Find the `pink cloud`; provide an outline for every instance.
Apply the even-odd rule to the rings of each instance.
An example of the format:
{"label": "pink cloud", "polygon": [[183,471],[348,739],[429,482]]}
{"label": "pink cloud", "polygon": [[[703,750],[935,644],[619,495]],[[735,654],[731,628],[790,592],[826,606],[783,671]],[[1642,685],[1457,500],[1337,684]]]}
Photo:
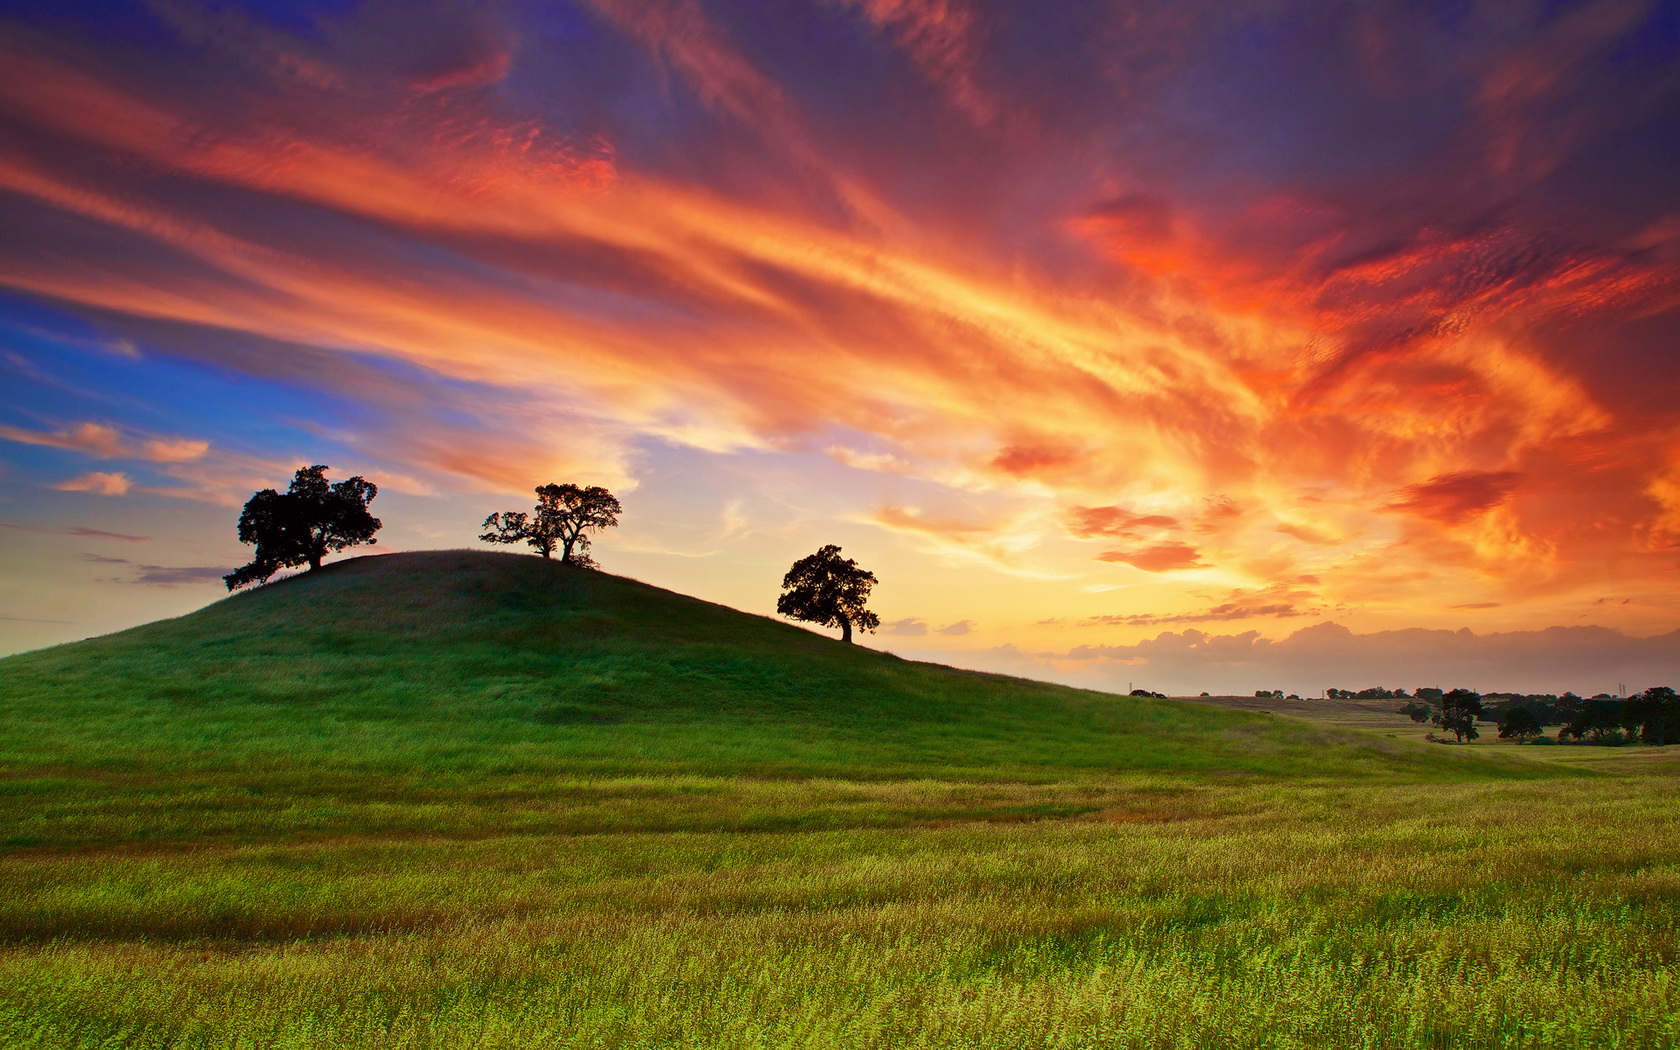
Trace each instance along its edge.
{"label": "pink cloud", "polygon": [[38,431],[7,425],[0,425],[0,439],[27,444],[59,448],[83,453],[101,459],[136,459],[162,463],[185,462],[203,457],[209,451],[210,443],[202,440],[137,436],[111,424],[91,422],[82,422],[51,431]]}
{"label": "pink cloud", "polygon": [[124,454],[124,441],[118,430],[110,425],[88,422],[84,422],[56,431],[34,431],[7,425],[0,425],[0,438],[16,442],[78,451],[101,458],[115,458]]}
{"label": "pink cloud", "polygon": [[90,472],[74,478],[53,484],[52,488],[64,491],[85,492],[107,496],[122,496],[127,494],[132,486],[132,482],[125,474],[118,472]]}

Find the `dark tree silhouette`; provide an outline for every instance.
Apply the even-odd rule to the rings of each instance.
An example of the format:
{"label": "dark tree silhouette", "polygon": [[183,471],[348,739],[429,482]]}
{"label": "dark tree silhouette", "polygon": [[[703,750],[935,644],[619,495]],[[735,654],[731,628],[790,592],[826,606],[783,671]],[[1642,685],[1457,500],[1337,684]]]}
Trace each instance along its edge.
{"label": "dark tree silhouette", "polygon": [[251,563],[223,577],[229,591],[245,585],[265,581],[281,569],[306,564],[311,570],[318,569],[326,555],[350,546],[374,542],[373,536],[383,524],[366,509],[379,490],[359,475],[338,483],[329,483],[325,477],[326,465],[316,465],[298,470],[286,494],[268,488],[255,493],[244,507],[237,527],[240,541],[257,547]]}
{"label": "dark tree silhouette", "polygon": [[1431,718],[1435,725],[1455,734],[1458,742],[1463,742],[1466,738],[1473,740],[1479,738],[1479,733],[1474,724],[1476,717],[1483,712],[1480,695],[1471,690],[1456,687],[1439,698],[1440,710]]}
{"label": "dark tree silhouette", "polygon": [[1535,715],[1525,707],[1517,707],[1509,710],[1501,721],[1498,736],[1502,739],[1514,739],[1520,743],[1527,739],[1541,735],[1544,729]]}
{"label": "dark tree silhouette", "polygon": [[1622,711],[1623,726],[1630,731],[1637,729],[1642,743],[1660,746],[1680,742],[1680,697],[1671,687],[1651,687],[1627,699]]}
{"label": "dark tree silhouette", "polygon": [[1431,720],[1432,710],[1427,704],[1421,704],[1414,701],[1405,705],[1397,710],[1397,713],[1406,715],[1416,723],[1423,723]]}
{"label": "dark tree silhouette", "polygon": [[1581,700],[1576,715],[1558,732],[1559,741],[1572,737],[1579,741],[1590,735],[1593,743],[1600,744],[1620,742],[1625,702],[1604,694]]}
{"label": "dark tree silhouette", "polygon": [[481,541],[508,544],[524,542],[541,552],[543,558],[551,558],[558,546],[563,562],[584,567],[596,567],[588,552],[591,542],[586,530],[616,527],[623,506],[608,490],[599,486],[580,487],[574,484],[550,484],[536,487],[537,503],[532,514],[516,511],[493,513],[482,523],[487,532],[480,536]]}
{"label": "dark tree silhouette", "polygon": [[873,573],[859,568],[854,560],[839,558],[841,547],[826,544],[816,553],[796,561],[781,581],[784,592],[778,599],[776,612],[787,617],[841,629],[843,642],[851,643],[853,627],[873,632],[880,624],[879,616],[865,608],[872,587],[878,582]]}

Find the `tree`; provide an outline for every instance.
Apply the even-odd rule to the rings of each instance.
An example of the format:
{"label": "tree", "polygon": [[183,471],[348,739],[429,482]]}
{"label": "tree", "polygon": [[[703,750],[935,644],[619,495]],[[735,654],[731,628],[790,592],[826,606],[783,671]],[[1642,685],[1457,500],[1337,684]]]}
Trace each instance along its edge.
{"label": "tree", "polygon": [[1467,739],[1474,740],[1480,737],[1474,724],[1476,717],[1483,712],[1480,695],[1471,690],[1456,687],[1442,696],[1440,700],[1440,709],[1431,719],[1435,725],[1453,733],[1459,743]]}
{"label": "tree", "polygon": [[1432,708],[1425,704],[1421,704],[1414,701],[1405,705],[1397,710],[1397,713],[1407,715],[1416,723],[1423,723],[1431,720]]}
{"label": "tree", "polygon": [[1622,723],[1629,731],[1638,729],[1641,742],[1650,745],[1662,746],[1680,741],[1680,697],[1671,687],[1651,687],[1627,699],[1622,709]]}
{"label": "tree", "polygon": [[325,464],[298,469],[286,494],[268,488],[255,493],[244,507],[238,523],[239,541],[257,546],[251,563],[223,577],[229,591],[245,585],[265,581],[281,569],[306,564],[311,571],[319,568],[327,554],[355,545],[374,542],[373,536],[383,525],[366,507],[377,494],[377,486],[358,476],[333,484],[325,479]]}
{"label": "tree", "polygon": [[1571,737],[1578,741],[1590,736],[1593,744],[1621,743],[1625,702],[1604,694],[1581,700],[1579,708],[1571,721],[1560,730],[1558,736],[1560,741]]}
{"label": "tree", "polygon": [[840,558],[841,547],[826,544],[818,552],[795,562],[782,581],[783,594],[778,598],[777,613],[788,617],[842,630],[842,641],[851,643],[853,627],[873,632],[879,625],[879,616],[865,608],[871,589],[878,581],[874,574],[858,567],[854,560]]}
{"label": "tree", "polygon": [[1537,717],[1525,707],[1515,707],[1508,711],[1501,722],[1498,736],[1502,739],[1514,739],[1520,743],[1527,739],[1541,735],[1544,731]]}
{"label": "tree", "polygon": [[532,515],[516,511],[493,513],[482,523],[486,531],[480,538],[484,542],[510,544],[522,541],[540,551],[544,558],[551,558],[558,546],[564,563],[585,567],[596,567],[588,552],[591,542],[586,530],[616,527],[623,506],[608,490],[599,486],[580,487],[574,484],[550,484],[536,487],[537,504]]}

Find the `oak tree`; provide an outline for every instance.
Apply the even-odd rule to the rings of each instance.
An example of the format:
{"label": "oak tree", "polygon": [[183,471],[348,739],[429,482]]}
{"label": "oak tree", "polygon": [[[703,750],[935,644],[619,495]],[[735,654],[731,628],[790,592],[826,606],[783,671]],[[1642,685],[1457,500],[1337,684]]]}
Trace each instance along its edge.
{"label": "oak tree", "polygon": [[1480,735],[1474,724],[1477,717],[1483,713],[1480,695],[1472,690],[1456,688],[1444,694],[1439,700],[1440,708],[1432,717],[1433,724],[1441,728],[1454,733],[1458,742],[1462,742],[1466,739],[1475,740]]}
{"label": "oak tree", "polygon": [[604,487],[552,483],[536,487],[537,503],[532,514],[516,511],[493,513],[485,519],[480,539],[485,542],[509,544],[523,542],[538,550],[544,558],[552,558],[558,547],[563,562],[584,567],[596,567],[588,552],[591,542],[587,531],[617,526],[622,507],[619,501]]}
{"label": "oak tree", "polygon": [[872,632],[880,625],[879,616],[865,608],[871,589],[878,581],[873,573],[859,568],[855,560],[840,558],[841,547],[826,544],[817,552],[795,562],[782,581],[784,593],[778,598],[777,613],[788,617],[829,627],[840,627],[843,642],[851,643],[853,627]]}
{"label": "oak tree", "polygon": [[377,486],[358,475],[337,483],[327,482],[324,464],[299,469],[285,494],[269,488],[255,493],[244,507],[238,523],[239,541],[257,546],[252,562],[223,577],[229,591],[245,585],[266,581],[282,568],[307,564],[310,570],[319,569],[326,554],[359,544],[371,544],[382,523],[368,512],[368,505],[377,494]]}
{"label": "oak tree", "polygon": [[1660,746],[1680,742],[1680,697],[1671,687],[1652,687],[1627,699],[1623,709],[1623,725],[1630,731],[1638,730],[1642,743]]}
{"label": "oak tree", "polygon": [[1542,735],[1544,730],[1537,717],[1526,707],[1515,707],[1506,712],[1500,723],[1498,736],[1502,739],[1513,739],[1520,743],[1530,738]]}

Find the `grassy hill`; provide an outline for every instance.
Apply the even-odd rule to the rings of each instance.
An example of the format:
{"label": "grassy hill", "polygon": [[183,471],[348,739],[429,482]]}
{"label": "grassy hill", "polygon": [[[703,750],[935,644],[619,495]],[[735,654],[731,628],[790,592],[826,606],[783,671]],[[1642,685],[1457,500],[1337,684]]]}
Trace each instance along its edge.
{"label": "grassy hill", "polygon": [[913,662],[615,576],[503,552],[441,551],[358,558],[228,599],[181,618],[0,661],[1,763],[141,771],[155,766],[252,772],[306,765],[323,777],[347,772],[459,777],[649,773],[787,777],[1029,779],[1079,771],[1202,770],[1263,775],[1486,775],[1490,770],[1424,749],[1246,712],[1106,694]]}
{"label": "grassy hill", "polygon": [[1368,1048],[1673,1046],[1680,1042],[1680,811],[1672,805],[1674,764],[1585,777],[1506,747],[1443,747],[1256,712],[1116,696],[912,662],[616,577],[502,553],[436,552],[349,560],[163,623],[0,661],[0,1045],[37,1047],[674,1048],[703,1050],[981,1047]]}

